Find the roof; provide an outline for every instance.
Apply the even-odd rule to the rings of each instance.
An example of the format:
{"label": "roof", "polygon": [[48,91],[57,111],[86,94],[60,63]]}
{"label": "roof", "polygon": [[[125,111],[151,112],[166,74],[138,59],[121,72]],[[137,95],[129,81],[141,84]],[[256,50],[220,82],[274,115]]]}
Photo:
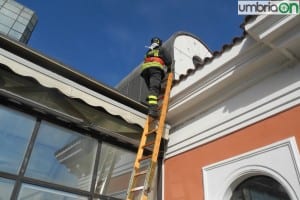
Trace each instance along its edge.
{"label": "roof", "polygon": [[[182,74],[186,72],[188,66],[197,66],[205,56],[211,56],[211,52],[203,42],[199,38],[192,34],[187,32],[180,31],[175,33],[167,40],[163,43],[162,47],[166,49],[170,54],[173,60],[171,68],[172,68],[175,76],[174,79],[178,81]],[[127,96],[138,101],[142,102],[146,99],[147,93],[147,87],[144,81],[140,75],[141,71],[142,57],[141,59],[141,63],[135,67],[133,71],[120,82],[116,87],[117,89]]]}

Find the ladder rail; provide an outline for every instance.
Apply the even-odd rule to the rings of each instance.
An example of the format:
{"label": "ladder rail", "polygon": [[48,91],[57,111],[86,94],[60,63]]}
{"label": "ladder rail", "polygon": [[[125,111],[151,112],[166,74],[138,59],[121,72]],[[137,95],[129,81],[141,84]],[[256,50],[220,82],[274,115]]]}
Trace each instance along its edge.
{"label": "ladder rail", "polygon": [[144,152],[144,148],[142,148],[146,143],[146,134],[148,133],[150,121],[151,120],[149,116],[148,116],[145,124],[141,140],[139,146],[138,150],[134,164],[134,166],[129,183],[129,186],[127,192],[127,198],[125,199],[131,200],[133,197],[133,193],[132,189],[135,188],[136,184],[136,181],[135,176],[138,172],[139,168],[140,168],[141,164],[139,161],[139,158],[142,158]]}
{"label": "ladder rail", "polygon": [[165,90],[165,94],[163,100],[163,104],[161,109],[161,113],[159,119],[159,123],[156,137],[154,146],[153,153],[152,161],[155,162],[157,161],[160,145],[162,136],[163,136],[165,126],[165,122],[168,109],[169,102],[169,98],[172,84],[173,78],[173,74],[169,72],[168,76],[166,89]]}

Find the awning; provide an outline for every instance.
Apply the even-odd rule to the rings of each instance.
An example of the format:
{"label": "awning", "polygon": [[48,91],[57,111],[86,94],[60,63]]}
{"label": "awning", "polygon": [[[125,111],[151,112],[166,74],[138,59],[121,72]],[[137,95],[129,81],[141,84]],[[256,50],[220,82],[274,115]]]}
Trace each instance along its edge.
{"label": "awning", "polygon": [[68,97],[75,99],[79,99],[91,106],[104,108],[103,109],[108,113],[114,116],[118,116],[130,124],[136,124],[140,126],[144,126],[146,107],[140,103],[126,97],[115,90],[85,76],[69,68],[62,64],[42,55],[15,41],[10,40],[4,36],[0,35],[0,42],[2,49],[0,49],[0,63],[12,70],[15,73],[22,76],[32,77],[41,85],[48,88],[55,88]]}
{"label": "awning", "polygon": [[0,67],[0,95],[16,102],[23,103],[34,108],[34,110],[44,113],[49,113],[63,120],[78,124],[81,126],[95,129],[104,132],[114,133],[118,134],[117,137],[127,137],[133,139],[139,139],[142,131],[142,128],[136,124],[128,123],[119,116],[110,114],[101,107],[93,107],[88,105],[80,99],[76,98],[70,98],[56,88],[48,88],[43,86],[32,77],[21,76],[15,73],[7,67],[1,64]]}

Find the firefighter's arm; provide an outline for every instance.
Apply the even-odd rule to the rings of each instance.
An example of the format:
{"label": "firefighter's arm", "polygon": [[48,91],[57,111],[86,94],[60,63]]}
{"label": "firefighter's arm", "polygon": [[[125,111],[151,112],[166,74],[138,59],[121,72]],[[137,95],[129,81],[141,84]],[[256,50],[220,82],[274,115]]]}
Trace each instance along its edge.
{"label": "firefighter's arm", "polygon": [[167,73],[168,72],[174,71],[172,69],[172,58],[168,51],[165,49],[164,49],[162,53],[163,54],[163,58],[165,65],[167,69]]}

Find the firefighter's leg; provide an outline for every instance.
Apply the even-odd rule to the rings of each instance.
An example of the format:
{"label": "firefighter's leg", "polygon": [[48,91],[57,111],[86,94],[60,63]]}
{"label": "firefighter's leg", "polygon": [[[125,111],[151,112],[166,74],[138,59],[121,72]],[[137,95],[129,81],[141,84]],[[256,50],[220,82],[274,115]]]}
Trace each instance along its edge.
{"label": "firefighter's leg", "polygon": [[149,88],[148,102],[149,106],[149,115],[153,117],[153,118],[157,118],[159,116],[158,107],[158,96],[160,92],[161,86],[162,73],[160,69],[156,68],[152,68],[150,69]]}
{"label": "firefighter's leg", "polygon": [[[149,79],[150,77],[149,76],[150,72],[149,74],[149,69],[144,69],[141,74],[141,76],[143,79],[147,87],[147,95],[150,95],[149,94],[149,84],[150,86]],[[146,98],[141,100],[141,103],[145,105],[149,106],[148,100],[148,96],[146,97]]]}

